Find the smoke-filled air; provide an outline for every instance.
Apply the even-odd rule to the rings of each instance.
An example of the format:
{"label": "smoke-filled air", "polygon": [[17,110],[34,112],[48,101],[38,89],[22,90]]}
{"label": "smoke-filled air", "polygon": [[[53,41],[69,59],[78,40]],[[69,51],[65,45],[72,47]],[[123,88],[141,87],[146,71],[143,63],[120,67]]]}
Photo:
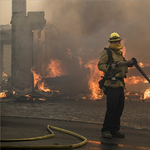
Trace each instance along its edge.
{"label": "smoke-filled air", "polygon": [[[123,51],[127,60],[134,57],[145,66],[150,66],[150,50],[149,45],[150,37],[149,32],[150,34],[150,1],[146,0],[70,0],[27,0],[27,11],[44,11],[45,13],[46,25],[42,31],[34,31],[34,65],[32,69],[34,77],[34,86],[39,89],[47,91],[47,88],[54,92],[61,92],[65,95],[76,95],[80,94],[83,99],[87,96],[85,93],[89,94],[91,99],[101,99],[103,95],[102,91],[99,89],[98,82],[103,74],[98,70],[97,65],[99,59],[99,55],[103,48],[109,46],[108,39],[110,34],[113,32],[119,33],[122,39]],[[139,74],[135,73],[135,76],[130,78],[125,81],[133,84],[144,83],[145,81]],[[130,86],[129,89],[133,89],[136,91],[141,91],[141,89]],[[141,87],[146,90],[148,86]]]}

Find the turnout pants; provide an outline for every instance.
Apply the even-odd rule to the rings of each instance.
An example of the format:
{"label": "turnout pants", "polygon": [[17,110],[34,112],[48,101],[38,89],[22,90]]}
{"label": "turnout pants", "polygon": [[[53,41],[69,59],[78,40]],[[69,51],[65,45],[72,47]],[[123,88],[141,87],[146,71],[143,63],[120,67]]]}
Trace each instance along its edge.
{"label": "turnout pants", "polygon": [[109,130],[110,132],[114,132],[119,131],[120,127],[120,120],[124,107],[124,89],[121,87],[117,88],[108,88],[107,91],[107,110],[105,116],[104,122],[102,130],[103,131]]}

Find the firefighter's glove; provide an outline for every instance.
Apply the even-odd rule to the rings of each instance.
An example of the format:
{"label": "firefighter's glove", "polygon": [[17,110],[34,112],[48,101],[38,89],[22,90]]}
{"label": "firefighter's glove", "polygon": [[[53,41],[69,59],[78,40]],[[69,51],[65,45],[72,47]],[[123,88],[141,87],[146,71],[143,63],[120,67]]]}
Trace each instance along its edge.
{"label": "firefighter's glove", "polygon": [[137,62],[136,58],[133,57],[131,60],[133,61],[133,64],[137,64]]}
{"label": "firefighter's glove", "polygon": [[117,63],[112,63],[111,66],[111,70],[115,70],[117,66]]}
{"label": "firefighter's glove", "polygon": [[126,65],[129,67],[133,67],[134,62],[131,58],[131,60],[126,61]]}

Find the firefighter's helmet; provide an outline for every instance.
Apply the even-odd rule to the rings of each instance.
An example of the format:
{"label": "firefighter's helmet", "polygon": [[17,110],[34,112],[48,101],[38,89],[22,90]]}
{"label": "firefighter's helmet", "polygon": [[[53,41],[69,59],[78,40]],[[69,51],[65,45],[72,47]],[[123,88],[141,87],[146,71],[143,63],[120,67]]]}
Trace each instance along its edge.
{"label": "firefighter's helmet", "polygon": [[110,34],[108,41],[111,42],[115,42],[123,40],[121,39],[119,34],[115,32],[114,32]]}

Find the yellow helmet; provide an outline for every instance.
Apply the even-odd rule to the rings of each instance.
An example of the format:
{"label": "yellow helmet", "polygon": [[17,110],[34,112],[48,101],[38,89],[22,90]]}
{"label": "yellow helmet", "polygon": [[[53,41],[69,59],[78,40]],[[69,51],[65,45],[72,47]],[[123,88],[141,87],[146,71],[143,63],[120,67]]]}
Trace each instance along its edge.
{"label": "yellow helmet", "polygon": [[108,41],[110,42],[121,41],[123,39],[121,39],[119,34],[115,32],[114,32],[110,34]]}

